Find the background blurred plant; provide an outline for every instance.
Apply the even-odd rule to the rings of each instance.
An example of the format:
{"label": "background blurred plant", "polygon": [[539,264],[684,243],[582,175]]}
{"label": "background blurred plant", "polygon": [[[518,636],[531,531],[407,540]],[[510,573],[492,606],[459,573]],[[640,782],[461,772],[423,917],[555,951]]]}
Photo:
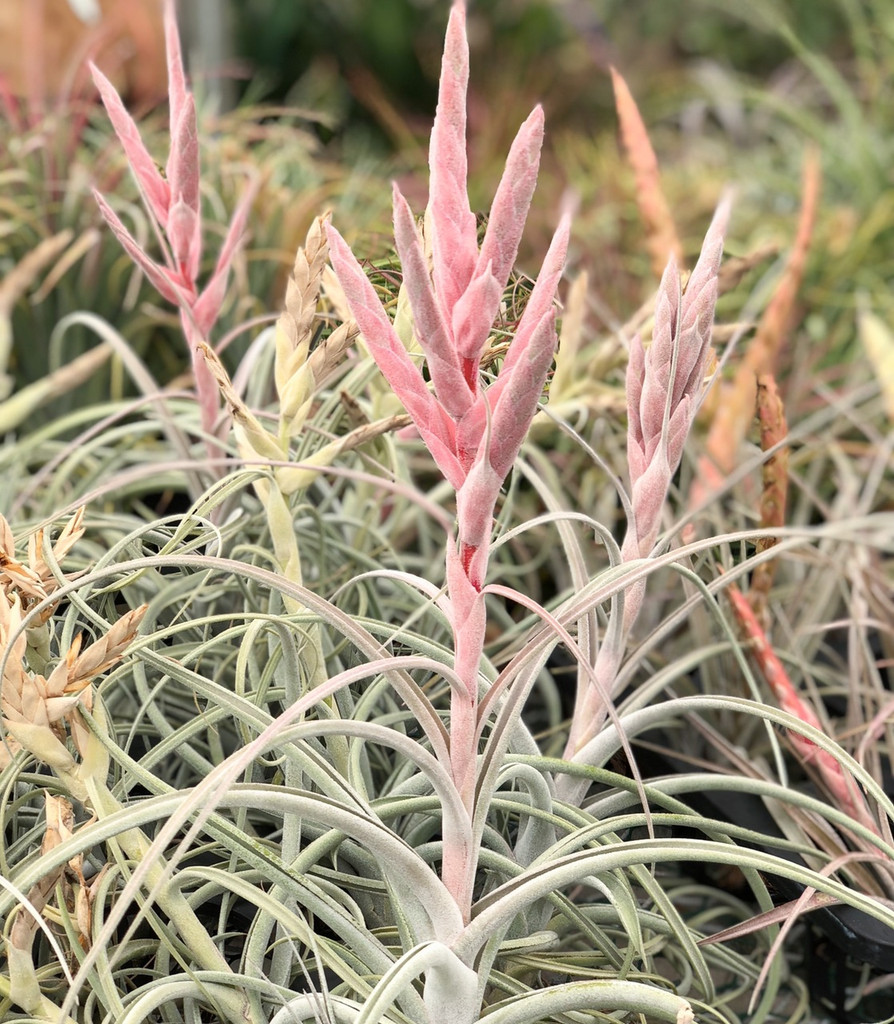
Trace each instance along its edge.
{"label": "background blurred plant", "polygon": [[[159,169],[147,151],[136,126],[113,85],[95,66],[91,66],[93,77],[117,135],[123,147],[153,229],[163,248],[163,263],[156,263],[136,240],[100,193],[93,191],[103,216],[118,240],[163,298],[178,307],[183,334],[188,346],[202,429],[208,444],[220,429],[218,388],[201,352],[219,318],[236,252],[241,243],[254,190],[250,182],[230,220],[213,273],[201,292],[197,285],[204,241],[201,208],[198,127],[195,100],[186,83],[173,0],[166,0],[165,23],[170,113],[170,152],[164,171]],[[211,443],[209,453],[217,450]]]}

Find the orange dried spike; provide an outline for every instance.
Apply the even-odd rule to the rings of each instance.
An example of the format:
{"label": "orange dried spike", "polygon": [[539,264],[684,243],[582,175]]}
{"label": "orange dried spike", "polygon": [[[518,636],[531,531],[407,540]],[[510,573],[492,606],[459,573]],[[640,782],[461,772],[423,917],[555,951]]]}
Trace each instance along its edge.
{"label": "orange dried spike", "polygon": [[774,372],[781,348],[791,328],[795,300],[801,285],[814,229],[821,188],[821,167],[817,150],[811,147],[806,151],[802,179],[802,203],[796,238],[783,275],[758,325],[755,336],[746,352],[745,361],[756,376]]}
{"label": "orange dried spike", "polygon": [[821,172],[818,153],[812,148],[807,151],[804,162],[801,212],[796,237],[784,272],[731,383],[725,387],[706,441],[706,455],[701,459],[699,477],[702,484],[698,492],[693,494],[692,504],[696,504],[705,496],[703,491],[717,488],[736,465],[739,448],[751,424],[757,396],[757,377],[775,372],[780,351],[791,327],[795,299],[801,284],[816,217],[821,185]]}
{"label": "orange dried spike", "polygon": [[652,269],[656,277],[660,278],[671,254],[679,266],[683,266],[683,254],[673,219],[661,186],[658,163],[645,126],[635,101],[623,77],[612,66],[611,73],[622,140],[635,177],[636,201],[647,232],[647,247],[651,257]]}

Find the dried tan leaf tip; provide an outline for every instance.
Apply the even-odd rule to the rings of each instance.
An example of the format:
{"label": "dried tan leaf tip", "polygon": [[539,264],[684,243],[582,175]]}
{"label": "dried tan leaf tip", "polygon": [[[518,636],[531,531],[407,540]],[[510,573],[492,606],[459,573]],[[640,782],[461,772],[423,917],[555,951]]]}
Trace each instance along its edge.
{"label": "dried tan leaf tip", "polygon": [[[8,598],[18,594],[26,611],[47,598],[59,587],[59,581],[44,557],[44,530],[39,530],[29,538],[27,564],[20,561],[15,555],[15,540],[11,529],[6,519],[0,514],[0,587]],[[84,533],[83,519],[86,509],[80,508],[69,521],[51,548],[56,566],[61,564]],[[55,606],[50,605],[33,625],[39,625],[47,621]]]}
{"label": "dried tan leaf tip", "polygon": [[[74,816],[72,806],[68,800],[45,791],[46,826],[41,846],[41,854],[47,854],[73,835]],[[32,941],[39,927],[38,919],[31,912],[27,914],[21,906],[17,908],[9,934],[9,945],[16,949],[30,952]],[[28,899],[34,912],[41,914],[59,884],[63,883],[65,868],[64,864],[43,876],[28,892]],[[68,864],[82,877],[81,855]]]}
{"label": "dried tan leaf tip", "polygon": [[678,265],[682,265],[683,252],[672,215],[661,185],[658,162],[637,105],[624,79],[615,69],[610,68],[622,139],[628,160],[634,172],[637,204],[647,232],[647,245],[651,258],[653,272],[660,278],[670,255],[674,257]]}
{"label": "dried tan leaf tip", "polygon": [[311,331],[314,319],[324,271],[327,262],[329,249],[323,226],[325,217],[317,217],[308,231],[304,247],[298,249],[292,270],[287,283],[284,308],[277,325],[288,338],[293,348],[297,348]]}
{"label": "dried tan leaf tip", "polygon": [[[765,461],[762,471],[762,490],[760,502],[760,525],[762,529],[781,528],[785,521],[788,485],[788,447],[781,447]],[[757,404],[761,435],[761,449],[766,452],[776,447],[788,433],[783,403],[772,374],[765,374],[758,379]],[[757,564],[752,574],[748,598],[758,617],[766,614],[766,605],[775,572],[776,559]],[[755,548],[759,554],[777,543],[777,537],[760,537]]]}
{"label": "dried tan leaf tip", "polygon": [[319,381],[332,367],[356,334],[348,324],[342,324],[330,337],[329,341],[311,353],[310,347],[314,336],[319,299],[328,258],[329,248],[324,228],[327,216],[315,218],[309,229],[304,246],[298,250],[287,285],[283,311],[277,321],[275,333],[276,354],[274,372],[277,391],[280,399],[280,414],[287,436],[297,436],[303,426],[312,395]]}
{"label": "dried tan leaf tip", "polygon": [[68,670],[68,676],[65,692],[81,689],[90,683],[94,677],[117,664],[135,638],[140,624],[149,606],[145,604],[128,612],[112,625],[107,634],[94,642],[83,653],[79,653],[81,642],[81,634],[77,637],[66,656],[65,662]]}
{"label": "dried tan leaf tip", "polygon": [[81,654],[81,636],[76,638],[66,655],[47,677],[28,671],[25,665],[26,637],[21,627],[23,615],[19,596],[15,595],[11,604],[5,599],[0,599],[0,649],[5,654],[0,701],[3,726],[20,745],[38,758],[56,768],[69,769],[74,760],[62,742],[65,736],[63,723],[68,720],[83,698],[89,705],[90,695],[85,692],[94,677],[117,663],[133,640],[148,606],[144,605],[129,612],[110,627],[107,635],[96,641]]}

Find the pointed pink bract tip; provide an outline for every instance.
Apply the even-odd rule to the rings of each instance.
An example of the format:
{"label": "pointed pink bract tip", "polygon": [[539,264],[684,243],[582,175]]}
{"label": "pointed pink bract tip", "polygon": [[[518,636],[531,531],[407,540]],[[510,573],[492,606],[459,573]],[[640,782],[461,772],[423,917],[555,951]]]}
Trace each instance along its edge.
{"label": "pointed pink bract tip", "polygon": [[457,0],[451,7],[445,36],[444,49],[445,58],[449,54],[454,53],[465,58],[468,47],[466,28],[466,10],[464,0]]}
{"label": "pointed pink bract tip", "polygon": [[342,237],[336,227],[332,224],[331,220],[327,220],[324,224],[324,229],[326,232],[330,246],[334,243],[343,242]]}

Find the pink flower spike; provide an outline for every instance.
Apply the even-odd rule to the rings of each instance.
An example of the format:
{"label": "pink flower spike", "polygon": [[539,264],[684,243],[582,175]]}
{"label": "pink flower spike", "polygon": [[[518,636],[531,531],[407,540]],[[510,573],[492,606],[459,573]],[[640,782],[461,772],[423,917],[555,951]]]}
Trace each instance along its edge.
{"label": "pink flower spike", "polygon": [[488,391],[493,405],[499,400],[500,394],[510,379],[516,364],[527,356],[527,350],[545,315],[553,306],[559,282],[564,269],[571,229],[571,215],[567,211],[562,217],[553,238],[515,334],[505,358],[499,376]]}
{"label": "pink flower spike", "polygon": [[677,376],[672,401],[676,401],[679,395],[700,391],[709,347],[717,292],[717,279],[723,251],[723,242],[731,211],[731,197],[725,196],[718,206],[704,240],[700,256],[686,286],[682,301],[679,330],[683,341],[677,365]]}
{"label": "pink flower spike", "polygon": [[679,330],[681,297],[679,273],[675,258],[671,255],[661,280],[656,301],[651,344],[646,354],[640,401],[640,416],[643,434],[646,440],[646,454],[649,458],[655,450],[662,431],[666,410],[667,394],[671,386],[670,377]]}
{"label": "pink flower spike", "polygon": [[234,258],[244,234],[247,217],[252,203],[257,193],[258,181],[254,180],[247,186],[233,215],[223,244],[221,248],[213,275],[193,307],[193,313],[197,325],[203,336],[207,337],[220,312],[225,295],[229,272]]}
{"label": "pink flower spike", "polygon": [[645,369],[645,352],[640,334],[636,334],[631,341],[628,364],[626,372],[626,391],[628,412],[627,453],[631,482],[635,483],[646,467],[645,442],[640,417],[641,395]]}
{"label": "pink flower spike", "polygon": [[176,305],[181,305],[181,296],[176,286],[172,281],[169,272],[152,261],[131,235],[115,213],[99,192],[94,189],[93,193],[102,215],[126,251],[140,268],[159,293],[166,299]]}
{"label": "pink flower spike", "polygon": [[177,225],[169,224],[168,231],[177,264],[192,281],[198,276],[201,257],[202,237],[201,210],[199,188],[200,177],[198,140],[195,102],[191,94],[187,94],[177,123],[171,125],[171,147],[167,170],[172,206],[169,217],[173,215],[173,207],[180,207]]}
{"label": "pink flower spike", "polygon": [[90,68],[92,76],[116,134],[124,149],[127,159],[142,195],[162,228],[166,228],[170,196],[170,189],[145,147],[135,122],[126,109],[119,95],[112,84],[92,62]]}
{"label": "pink flower spike", "polygon": [[521,237],[536,185],[544,131],[544,116],[542,108],[537,106],[520,128],[513,143],[491,208],[486,231],[477,263],[476,272],[480,272],[489,263],[502,291],[505,287],[516,259]]}
{"label": "pink flower spike", "polygon": [[165,167],[172,200],[182,199],[191,209],[198,211],[200,199],[199,192],[200,175],[197,118],[194,97],[187,93],[178,120],[170,124],[171,140],[170,156]]}
{"label": "pink flower spike", "polygon": [[183,63],[175,0],[165,0],[164,13],[164,26],[166,46],[171,135],[179,121],[188,93]]}
{"label": "pink flower spike", "polygon": [[429,390],[422,375],[398,337],[371,284],[347,244],[333,226],[327,222],[326,228],[330,249],[330,258],[352,314],[362,333],[367,346],[393,391],[405,406],[437,464],[453,487],[458,489],[466,476],[454,452],[454,424],[445,411]]}
{"label": "pink flower spike", "polygon": [[[463,548],[480,554],[483,560],[482,565],[486,567],[487,561],[486,555],[489,545],[492,531],[494,510],[504,478],[494,468],[483,451],[471,469],[463,485],[457,492],[457,510],[458,538]],[[475,573],[470,576],[477,588],[482,585],[481,573]]]}
{"label": "pink flower spike", "polygon": [[[673,256],[669,261],[660,283],[655,312],[652,343],[645,357],[640,387],[636,397],[644,450],[647,460],[667,441],[665,425],[687,395],[691,398],[690,425],[700,395],[711,335],[717,291],[717,277],[722,251],[723,237],[730,211],[730,201],[726,199],[719,205],[705,239],[701,255],[685,291],[681,296],[679,273]],[[677,463],[670,461],[671,473],[675,472]]]}
{"label": "pink flower spike", "polygon": [[196,212],[181,199],[173,204],[169,212],[167,235],[177,270],[186,282],[190,284],[195,292],[194,283],[198,273],[200,253],[200,225]]}
{"label": "pink flower spike", "polygon": [[[468,686],[468,696],[473,702],[478,699],[475,687],[486,628],[486,612],[484,600],[480,592],[482,581],[475,582],[479,572],[478,565],[471,566],[463,564],[462,555],[449,539],[446,554],[446,574],[448,590],[450,597],[450,615],[454,627],[455,645],[455,669]],[[486,544],[483,549],[485,568],[487,548]],[[457,736],[456,747],[461,746]],[[472,561],[477,561],[478,551]]]}
{"label": "pink flower spike", "polygon": [[457,0],[452,7],[448,25],[441,69],[438,104],[429,148],[430,182],[429,210],[432,232],[434,285],[444,311],[449,314],[471,280],[478,254],[476,221],[469,206],[467,191],[466,104],[469,75],[469,55],[465,24],[465,7],[462,0]]}
{"label": "pink flower spike", "polygon": [[393,190],[395,239],[414,320],[417,338],[425,353],[435,391],[442,406],[454,420],[460,419],[472,405],[475,393],[466,382],[434,292],[426,260],[412,213],[406,201],[395,184]]}
{"label": "pink flower spike", "polygon": [[464,368],[477,390],[481,354],[486,344],[497,313],[499,309],[503,288],[492,272],[492,267],[489,262],[481,273],[477,273],[454,307],[452,315],[452,327],[456,350],[463,361]]}
{"label": "pink flower spike", "polygon": [[489,460],[501,481],[507,476],[526,436],[542,395],[543,388],[554,354],[557,341],[555,326],[556,311],[550,308],[530,333],[524,357],[516,361],[492,411]]}

